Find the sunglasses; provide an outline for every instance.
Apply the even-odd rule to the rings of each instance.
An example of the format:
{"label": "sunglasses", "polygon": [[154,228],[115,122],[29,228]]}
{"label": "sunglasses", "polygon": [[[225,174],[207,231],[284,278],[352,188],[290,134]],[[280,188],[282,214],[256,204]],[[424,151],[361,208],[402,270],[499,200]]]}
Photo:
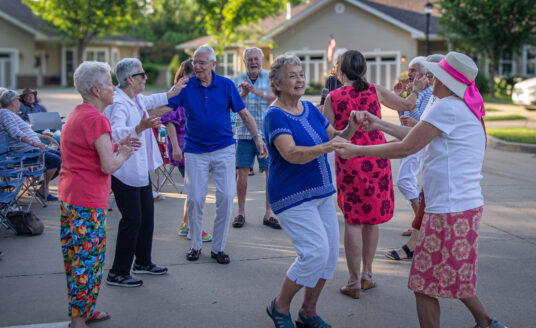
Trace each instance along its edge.
{"label": "sunglasses", "polygon": [[133,78],[137,76],[142,76],[140,77],[144,78],[146,77],[146,73],[144,72],[139,72],[141,73],[132,74],[131,77],[133,77]]}

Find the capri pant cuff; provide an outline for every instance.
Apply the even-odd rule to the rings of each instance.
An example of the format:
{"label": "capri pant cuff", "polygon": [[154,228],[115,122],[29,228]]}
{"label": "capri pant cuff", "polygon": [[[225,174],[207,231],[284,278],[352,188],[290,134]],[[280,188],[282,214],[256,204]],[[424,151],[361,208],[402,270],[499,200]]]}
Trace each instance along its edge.
{"label": "capri pant cuff", "polygon": [[306,287],[314,288],[319,279],[332,279],[337,263],[339,252],[339,233],[338,220],[332,196],[323,198],[315,199],[303,203],[279,213],[278,218],[285,233],[289,236],[298,255],[297,257],[286,273],[289,280]]}

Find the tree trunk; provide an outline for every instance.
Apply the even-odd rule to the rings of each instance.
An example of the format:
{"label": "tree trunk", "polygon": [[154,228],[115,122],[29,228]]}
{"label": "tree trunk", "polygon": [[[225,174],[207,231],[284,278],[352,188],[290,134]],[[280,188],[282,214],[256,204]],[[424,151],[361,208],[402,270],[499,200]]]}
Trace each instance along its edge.
{"label": "tree trunk", "polygon": [[83,59],[83,55],[88,42],[87,42],[85,38],[81,38],[83,39],[79,39],[77,43],[77,63],[76,67],[77,67],[82,63]]}
{"label": "tree trunk", "polygon": [[497,68],[497,62],[496,58],[493,53],[490,53],[489,58],[490,63],[489,65],[490,91],[490,95],[493,96],[495,95],[495,76]]}

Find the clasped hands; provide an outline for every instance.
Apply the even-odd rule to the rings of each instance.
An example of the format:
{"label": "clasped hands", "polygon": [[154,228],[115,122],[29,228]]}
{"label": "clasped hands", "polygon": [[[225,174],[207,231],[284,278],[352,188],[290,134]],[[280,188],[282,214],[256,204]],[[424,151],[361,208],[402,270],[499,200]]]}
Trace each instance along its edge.
{"label": "clasped hands", "polygon": [[[380,129],[380,127],[382,120],[376,116],[368,112],[364,111],[351,111],[348,124],[351,129],[355,129],[355,132],[360,126],[362,130],[366,132]],[[359,146],[353,144],[349,141],[343,138],[339,137],[335,137],[328,143],[339,156],[346,159],[356,156],[352,154],[352,149]]]}

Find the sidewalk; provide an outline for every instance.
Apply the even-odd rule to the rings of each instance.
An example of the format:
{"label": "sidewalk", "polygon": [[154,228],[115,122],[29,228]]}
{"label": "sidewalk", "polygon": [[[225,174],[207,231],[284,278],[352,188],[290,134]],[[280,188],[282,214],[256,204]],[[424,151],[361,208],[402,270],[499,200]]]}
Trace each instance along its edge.
{"label": "sidewalk", "polygon": [[[103,283],[96,309],[111,312],[111,320],[89,325],[94,328],[115,327],[248,327],[273,328],[273,324],[265,312],[265,307],[277,294],[286,271],[296,256],[289,239],[283,231],[270,229],[261,223],[264,210],[264,175],[257,173],[249,179],[246,212],[246,225],[240,229],[230,228],[226,251],[231,257],[230,265],[220,265],[210,258],[210,244],[205,243],[199,262],[189,262],[184,258],[191,242],[177,236],[178,216],[183,207],[185,195],[175,193],[167,186],[166,199],[155,203],[155,227],[153,247],[153,262],[170,268],[166,276],[139,276],[145,281],[141,288],[111,287]],[[483,219],[480,224],[479,295],[488,311],[510,327],[533,327],[536,287],[533,276],[536,271],[536,155],[507,152],[487,148],[483,171],[482,187],[486,203]],[[0,262],[0,327],[50,323],[49,328],[67,327],[67,302],[65,278],[59,240],[59,204],[52,202],[46,209],[35,205],[32,210],[46,223],[43,235],[32,237],[16,237],[11,231],[0,230],[0,249],[5,252]],[[342,216],[339,212],[341,238],[339,263],[333,280],[327,283],[318,303],[319,314],[334,327],[403,328],[418,326],[414,295],[406,288],[410,262],[392,262],[383,256],[388,249],[402,245],[406,239],[399,234],[410,225],[410,207],[395,187],[396,208],[394,218],[380,227],[380,239],[374,263],[374,277],[379,286],[362,293],[361,299],[353,300],[339,293],[338,289],[348,278],[342,237],[344,225]],[[470,314],[458,300],[442,300],[441,327],[473,327],[474,323]],[[108,216],[107,255],[104,275],[106,276],[113,260],[119,213],[116,207]],[[214,187],[211,182],[205,207],[204,228],[211,233],[215,209]],[[303,292],[299,292],[291,308],[292,317],[296,318]],[[398,170],[399,160],[392,160],[393,176]],[[383,111],[384,117],[397,118],[394,111]],[[75,106],[68,104],[61,108],[67,112]],[[177,182],[183,182],[177,174]]]}

